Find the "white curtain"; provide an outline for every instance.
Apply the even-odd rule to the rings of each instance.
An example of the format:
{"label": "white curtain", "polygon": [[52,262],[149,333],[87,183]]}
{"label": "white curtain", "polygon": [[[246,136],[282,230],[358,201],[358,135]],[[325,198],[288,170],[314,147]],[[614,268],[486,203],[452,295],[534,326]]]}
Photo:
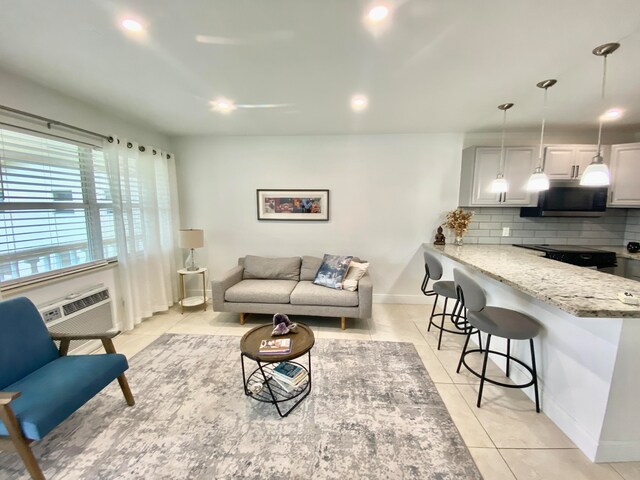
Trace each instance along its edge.
{"label": "white curtain", "polygon": [[176,264],[176,238],[179,222],[174,157],[159,149],[147,146],[141,148],[137,143],[122,139],[114,139],[113,143],[105,142],[105,151],[114,209],[115,232],[118,250],[118,267],[121,292],[124,302],[120,328],[125,331],[132,329],[144,319],[156,312],[167,310],[177,299]]}

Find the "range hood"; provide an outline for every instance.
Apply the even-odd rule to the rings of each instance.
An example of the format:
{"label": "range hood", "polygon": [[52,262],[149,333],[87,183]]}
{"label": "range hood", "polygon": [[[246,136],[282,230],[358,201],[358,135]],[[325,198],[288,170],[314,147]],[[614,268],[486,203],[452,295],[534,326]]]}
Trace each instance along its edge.
{"label": "range hood", "polygon": [[606,206],[608,191],[608,187],[582,187],[577,182],[563,181],[551,182],[550,189],[539,193],[537,207],[521,207],[520,217],[601,217],[606,211]]}

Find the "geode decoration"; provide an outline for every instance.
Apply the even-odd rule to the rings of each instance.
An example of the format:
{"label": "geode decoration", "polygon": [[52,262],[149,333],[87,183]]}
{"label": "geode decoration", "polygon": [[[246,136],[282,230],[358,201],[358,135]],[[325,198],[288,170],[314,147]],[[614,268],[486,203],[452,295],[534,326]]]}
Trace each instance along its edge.
{"label": "geode decoration", "polygon": [[297,324],[290,321],[290,320],[286,314],[276,313],[273,318],[274,328],[272,332],[272,336],[278,336],[285,335],[289,333],[297,333]]}

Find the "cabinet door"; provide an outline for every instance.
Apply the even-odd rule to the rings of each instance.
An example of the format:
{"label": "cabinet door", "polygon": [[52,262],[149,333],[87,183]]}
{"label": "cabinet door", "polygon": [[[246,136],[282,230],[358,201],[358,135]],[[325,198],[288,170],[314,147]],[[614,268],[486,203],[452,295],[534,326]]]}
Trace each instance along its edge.
{"label": "cabinet door", "polygon": [[477,148],[474,162],[473,185],[472,205],[499,205],[499,195],[491,191],[491,186],[498,173],[500,164],[500,148]]}
{"label": "cabinet door", "polygon": [[564,147],[554,146],[545,148],[545,159],[544,170],[550,180],[570,180],[575,178],[571,175],[575,175],[575,150],[570,146]]}
{"label": "cabinet door", "polygon": [[632,144],[614,145],[611,149],[611,176],[610,199],[609,205],[614,206],[640,207],[640,143],[634,143]]}
{"label": "cabinet door", "polygon": [[585,147],[578,147],[576,150],[575,163],[577,170],[575,179],[576,178],[580,179],[585,170],[591,163],[594,157],[597,153],[597,146],[587,146]]}
{"label": "cabinet door", "polygon": [[512,206],[517,205],[522,206],[535,205],[534,200],[535,195],[528,191],[526,187],[530,176],[535,168],[534,161],[534,148],[530,147],[506,147],[504,172],[508,185],[508,191],[505,196],[503,204]]}

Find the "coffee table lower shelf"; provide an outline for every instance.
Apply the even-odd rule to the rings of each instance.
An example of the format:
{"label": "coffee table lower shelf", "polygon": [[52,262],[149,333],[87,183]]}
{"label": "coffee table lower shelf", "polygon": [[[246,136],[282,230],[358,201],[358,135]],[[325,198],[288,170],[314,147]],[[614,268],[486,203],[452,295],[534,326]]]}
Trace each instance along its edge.
{"label": "coffee table lower shelf", "polygon": [[[307,366],[295,361],[289,361],[286,363],[291,363],[299,366],[307,372],[307,376],[305,380],[293,390],[289,392],[282,387],[273,377],[272,371],[280,361],[268,362],[263,362],[256,360],[249,360],[257,362],[257,367],[247,377],[245,371],[244,357],[251,358],[241,353],[241,357],[244,391],[245,395],[250,397],[257,401],[274,404],[280,417],[286,417],[292,411],[307,397],[311,390],[312,381],[311,378],[311,357],[310,352],[307,352],[308,364]],[[279,405],[295,401],[284,413]],[[262,385],[262,389],[258,393],[254,393],[252,388],[256,385]]]}

